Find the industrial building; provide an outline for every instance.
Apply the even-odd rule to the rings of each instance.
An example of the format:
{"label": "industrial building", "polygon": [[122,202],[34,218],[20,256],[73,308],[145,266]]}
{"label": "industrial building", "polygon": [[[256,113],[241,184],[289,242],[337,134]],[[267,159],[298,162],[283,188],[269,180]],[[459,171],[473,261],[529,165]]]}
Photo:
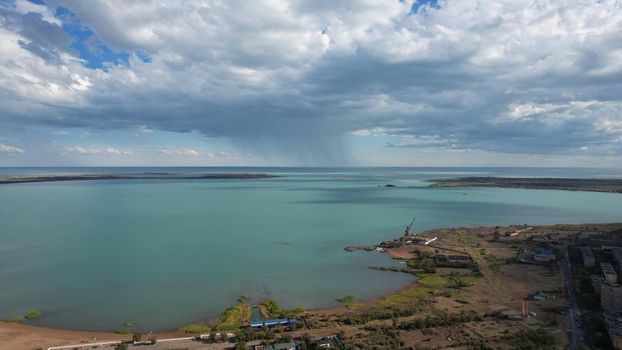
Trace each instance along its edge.
{"label": "industrial building", "polygon": [[605,282],[601,286],[601,308],[605,311],[611,313],[622,313],[622,285]]}
{"label": "industrial building", "polygon": [[581,246],[580,249],[582,254],[583,262],[585,267],[591,267],[595,265],[595,258],[591,249],[591,248],[585,246]]}

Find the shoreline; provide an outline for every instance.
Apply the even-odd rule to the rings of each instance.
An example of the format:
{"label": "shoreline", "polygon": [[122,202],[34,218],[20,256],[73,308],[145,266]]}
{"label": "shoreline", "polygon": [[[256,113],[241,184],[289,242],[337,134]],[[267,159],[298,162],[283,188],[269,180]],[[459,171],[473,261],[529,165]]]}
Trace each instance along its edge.
{"label": "shoreline", "polygon": [[[0,350],[7,349],[32,348],[66,345],[84,343],[95,341],[109,341],[130,340],[133,334],[118,334],[113,332],[80,330],[76,330],[34,325],[26,323],[19,323],[0,321]],[[350,305],[323,307],[305,310],[304,314],[308,316],[313,315],[326,315],[345,314],[361,308],[373,306],[392,296],[421,288],[426,288],[426,284],[421,284],[413,274],[413,280],[403,287],[389,291],[368,299],[358,300]],[[622,224],[612,223],[589,223],[587,224],[567,224],[537,225],[532,228],[541,229],[549,230],[559,226],[567,226],[563,230],[576,230],[583,226],[598,226],[602,228],[622,226]],[[434,235],[450,234],[456,230],[471,230],[494,229],[494,226],[481,226],[477,228],[446,227],[430,229],[417,235],[423,237]],[[158,331],[150,334],[158,338],[175,337],[185,337],[196,336],[196,334],[183,333],[177,329]],[[402,256],[400,248],[387,248],[383,253],[390,259],[408,259],[408,257]],[[524,226],[508,225],[514,227],[520,232],[525,230],[518,230]],[[395,240],[400,240],[399,235]]]}
{"label": "shoreline", "polygon": [[130,173],[126,174],[118,173],[105,173],[101,174],[61,174],[39,175],[22,175],[0,176],[0,185],[5,184],[30,183],[68,181],[82,181],[105,180],[194,180],[217,179],[254,179],[275,178],[279,176],[265,173]]}
{"label": "shoreline", "polygon": [[535,178],[521,177],[512,178],[510,177],[456,177],[458,178],[438,179],[427,180],[430,188],[490,187],[501,188],[540,189],[593,192],[614,193],[622,193],[622,179],[575,178],[533,177]]}

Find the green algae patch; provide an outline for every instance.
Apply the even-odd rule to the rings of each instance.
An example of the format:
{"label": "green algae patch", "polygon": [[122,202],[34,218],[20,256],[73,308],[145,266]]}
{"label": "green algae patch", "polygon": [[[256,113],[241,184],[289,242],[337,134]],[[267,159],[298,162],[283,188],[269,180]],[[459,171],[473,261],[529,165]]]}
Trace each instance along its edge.
{"label": "green algae patch", "polygon": [[209,333],[211,330],[211,328],[207,326],[198,324],[190,324],[179,328],[180,333],[181,332],[191,334],[196,334]]}
{"label": "green algae patch", "polygon": [[25,315],[24,318],[28,320],[33,320],[39,318],[41,316],[41,312],[37,311],[33,311]]}
{"label": "green algae patch", "polygon": [[7,319],[3,320],[3,322],[12,323],[20,323],[24,320],[23,319],[22,317],[14,317],[16,318]]}

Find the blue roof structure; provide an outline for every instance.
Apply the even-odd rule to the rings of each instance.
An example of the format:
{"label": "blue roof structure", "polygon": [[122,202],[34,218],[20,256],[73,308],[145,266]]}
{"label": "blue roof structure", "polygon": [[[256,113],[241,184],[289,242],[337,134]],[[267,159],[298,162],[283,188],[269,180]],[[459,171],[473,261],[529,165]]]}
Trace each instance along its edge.
{"label": "blue roof structure", "polygon": [[545,255],[548,256],[552,255],[552,251],[543,249],[540,248],[540,249],[535,250],[535,254],[541,255]]}
{"label": "blue roof structure", "polygon": [[255,321],[251,322],[250,327],[256,328],[265,327],[269,327],[277,325],[285,325],[283,324],[291,325],[295,325],[297,320],[293,319],[281,318],[279,319],[272,319]]}

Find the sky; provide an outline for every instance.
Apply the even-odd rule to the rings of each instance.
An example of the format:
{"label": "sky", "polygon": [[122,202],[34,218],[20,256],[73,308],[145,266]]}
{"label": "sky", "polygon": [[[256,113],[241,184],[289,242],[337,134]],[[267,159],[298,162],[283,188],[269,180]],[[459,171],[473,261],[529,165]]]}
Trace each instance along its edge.
{"label": "sky", "polygon": [[0,166],[238,166],[620,166],[622,162],[622,0],[437,0],[379,0],[249,1],[225,0],[146,1],[101,0],[0,0]]}

